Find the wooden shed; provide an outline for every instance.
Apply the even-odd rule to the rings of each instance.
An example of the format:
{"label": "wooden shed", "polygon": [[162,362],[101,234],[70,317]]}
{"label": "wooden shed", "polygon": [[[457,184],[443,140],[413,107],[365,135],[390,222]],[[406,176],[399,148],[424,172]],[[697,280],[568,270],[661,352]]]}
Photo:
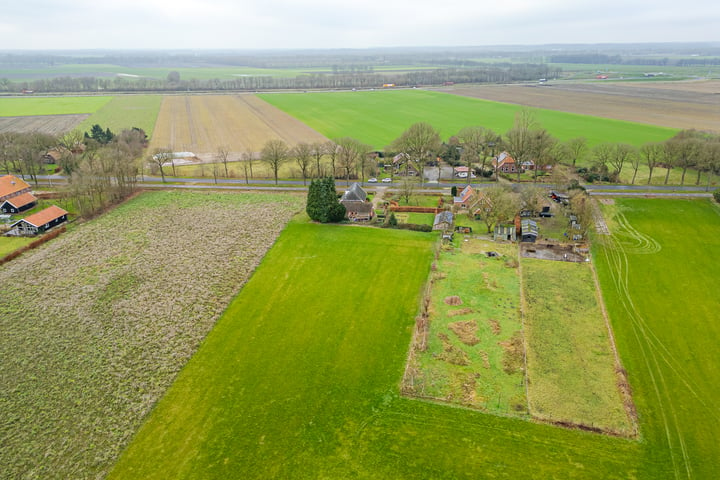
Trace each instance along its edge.
{"label": "wooden shed", "polygon": [[8,235],[21,236],[28,236],[43,233],[57,225],[67,221],[68,212],[54,205],[18,221],[11,225]]}

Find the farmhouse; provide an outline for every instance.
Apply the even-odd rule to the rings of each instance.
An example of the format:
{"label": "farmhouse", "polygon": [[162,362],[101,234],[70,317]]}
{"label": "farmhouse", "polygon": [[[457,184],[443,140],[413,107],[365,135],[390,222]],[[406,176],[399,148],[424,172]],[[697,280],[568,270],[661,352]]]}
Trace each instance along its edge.
{"label": "farmhouse", "polygon": [[21,194],[0,202],[0,212],[4,213],[15,214],[20,213],[34,207],[37,203],[37,198],[32,193],[26,192]]}
{"label": "farmhouse", "polygon": [[35,235],[39,233],[43,233],[48,230],[61,223],[67,221],[68,212],[54,205],[18,221],[11,225],[8,235],[23,236]]}
{"label": "farmhouse", "polygon": [[453,198],[453,205],[459,208],[469,208],[472,203],[475,196],[475,191],[471,185],[467,185],[460,193],[459,195]]}
{"label": "farmhouse", "polygon": [[503,152],[493,159],[492,164],[494,169],[498,172],[507,173],[517,173],[517,165],[514,159],[506,152]]}
{"label": "farmhouse", "polygon": [[370,220],[373,218],[374,212],[372,203],[368,201],[367,194],[362,188],[359,183],[356,182],[351,185],[350,189],[345,192],[339,202],[344,205],[346,209],[346,215],[348,219],[355,220]]}
{"label": "farmhouse", "polygon": [[453,231],[454,218],[452,212],[448,211],[444,211],[437,214],[436,215],[434,220],[432,229],[442,231]]}
{"label": "farmhouse", "polygon": [[5,175],[0,178],[0,203],[6,200],[25,193],[29,193],[31,189],[30,185],[23,180],[11,175]]}

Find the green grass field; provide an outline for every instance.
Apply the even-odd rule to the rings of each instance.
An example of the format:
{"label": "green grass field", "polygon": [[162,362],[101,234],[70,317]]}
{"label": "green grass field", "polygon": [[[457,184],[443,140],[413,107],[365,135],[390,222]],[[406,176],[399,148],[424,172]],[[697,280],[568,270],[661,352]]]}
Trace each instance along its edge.
{"label": "green grass field", "polygon": [[107,104],[114,97],[106,96],[100,96],[96,97],[33,97],[11,98],[0,98],[0,117],[21,116],[49,115],[70,114],[82,114],[93,113],[97,111]]}
{"label": "green grass field", "polygon": [[720,303],[717,267],[720,262],[720,207],[707,200],[673,200],[617,199],[614,204],[602,206],[613,237],[602,237],[594,252],[605,299],[624,366],[628,371],[639,413],[643,450],[666,466],[665,478],[715,478],[720,470],[720,417],[716,403],[720,395],[720,373],[717,356],[717,342],[720,337],[720,325],[717,321]]}
{"label": "green grass field", "polygon": [[[301,120],[329,138],[353,137],[382,150],[414,122],[428,122],[438,129],[445,140],[459,132],[463,127],[481,125],[493,129],[501,135],[512,127],[515,115],[522,107],[515,105],[488,101],[423,90],[402,90],[380,91],[290,94],[261,94],[261,98]],[[676,131],[668,128],[543,109],[532,109],[537,121],[553,135],[563,141],[580,136],[586,137],[590,146],[604,142],[623,142],[638,146],[651,141],[663,141],[671,137]]]}
{"label": "green grass field", "polygon": [[254,275],[229,308],[119,460],[109,478],[357,478],[361,479],[556,478],[665,478],[668,471],[662,456],[640,442],[564,429],[401,397],[398,393],[422,285],[429,271],[433,235],[402,231],[325,226],[297,222],[288,226]]}
{"label": "green grass field", "polygon": [[123,130],[135,127],[143,129],[150,139],[154,128],[162,100],[162,95],[125,95],[112,97],[112,100],[104,105],[78,126],[81,131],[89,131],[94,124],[98,124],[105,128],[110,128],[113,132],[118,133]]}
{"label": "green grass field", "polygon": [[525,297],[525,326],[527,350],[528,390],[530,412],[536,418],[552,422],[565,422],[599,429],[621,435],[635,435],[635,429],[626,412],[617,385],[616,363],[607,328],[598,299],[592,270],[589,264],[523,258],[521,262]]}
{"label": "green grass field", "polygon": [[[522,328],[519,312],[520,302],[520,280],[517,267],[517,246],[476,239],[465,241],[458,235],[454,247],[444,248],[440,251],[433,277],[426,349],[413,349],[402,390],[409,395],[440,400],[502,415],[527,416],[527,399],[525,393]],[[448,305],[445,299],[456,295],[462,301],[462,305]],[[502,253],[501,257],[488,258],[485,254],[488,250]]]}
{"label": "green grass field", "polygon": [[12,237],[0,236],[0,258],[1,258],[30,243],[34,240],[34,238],[22,237]]}

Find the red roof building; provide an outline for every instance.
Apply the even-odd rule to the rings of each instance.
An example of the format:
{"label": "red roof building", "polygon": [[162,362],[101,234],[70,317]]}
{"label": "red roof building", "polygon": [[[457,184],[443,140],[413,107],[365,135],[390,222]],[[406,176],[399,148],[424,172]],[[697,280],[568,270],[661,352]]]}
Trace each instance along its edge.
{"label": "red roof building", "polygon": [[22,236],[27,235],[35,235],[39,233],[43,233],[53,227],[63,222],[67,221],[68,212],[61,208],[54,205],[47,208],[18,221],[11,225],[11,230],[7,233],[10,235]]}
{"label": "red roof building", "polygon": [[30,192],[31,188],[25,181],[12,175],[5,175],[0,177],[0,202],[27,192]]}

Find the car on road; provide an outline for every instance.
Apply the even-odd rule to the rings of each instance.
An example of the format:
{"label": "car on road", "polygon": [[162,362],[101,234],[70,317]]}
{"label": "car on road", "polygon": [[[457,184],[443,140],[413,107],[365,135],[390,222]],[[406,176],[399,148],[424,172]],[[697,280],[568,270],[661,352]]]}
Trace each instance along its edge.
{"label": "car on road", "polygon": [[392,179],[388,177],[382,179],[382,183],[391,183],[392,181]]}
{"label": "car on road", "polygon": [[378,182],[377,178],[372,177],[367,180],[368,183],[376,183]]}

